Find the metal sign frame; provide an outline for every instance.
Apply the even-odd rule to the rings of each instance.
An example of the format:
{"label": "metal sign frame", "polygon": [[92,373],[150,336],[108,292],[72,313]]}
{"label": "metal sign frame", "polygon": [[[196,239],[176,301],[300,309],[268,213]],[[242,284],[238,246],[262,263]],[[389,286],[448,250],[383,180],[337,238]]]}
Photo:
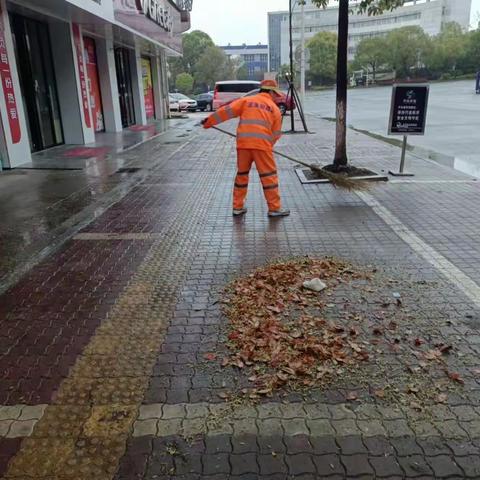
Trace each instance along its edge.
{"label": "metal sign frame", "polygon": [[[390,113],[389,119],[388,130],[388,135],[403,136],[408,136],[412,135],[419,136],[423,136],[425,133],[427,116],[428,114],[428,108],[430,88],[430,84],[424,83],[400,83],[398,84],[394,84],[392,90]],[[395,101],[397,88],[425,88],[426,92],[425,97],[425,106],[423,122],[421,132],[411,132],[407,131],[403,132],[392,132],[392,125],[394,114]]]}

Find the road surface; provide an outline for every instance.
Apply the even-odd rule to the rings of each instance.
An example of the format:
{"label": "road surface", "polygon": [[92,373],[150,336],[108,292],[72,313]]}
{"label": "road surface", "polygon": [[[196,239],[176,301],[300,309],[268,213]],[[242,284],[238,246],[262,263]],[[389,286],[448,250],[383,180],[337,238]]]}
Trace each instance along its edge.
{"label": "road surface", "polygon": [[[474,81],[459,81],[434,84],[431,87],[426,133],[424,137],[416,136],[409,137],[409,144],[422,149],[421,153],[472,175],[480,177],[480,150],[479,146],[480,130],[480,95],[475,94]],[[349,100],[348,123],[355,128],[368,131],[387,138],[387,128],[389,116],[391,93],[391,87],[356,88],[349,91]],[[307,112],[324,117],[335,117],[335,91],[309,93],[307,99]]]}

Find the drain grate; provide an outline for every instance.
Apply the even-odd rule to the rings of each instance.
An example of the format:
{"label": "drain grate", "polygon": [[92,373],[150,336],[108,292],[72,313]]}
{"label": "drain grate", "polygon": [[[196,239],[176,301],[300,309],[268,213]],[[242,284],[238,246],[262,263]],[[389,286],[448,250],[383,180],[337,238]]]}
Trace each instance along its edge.
{"label": "drain grate", "polygon": [[117,170],[117,173],[135,173],[143,169],[140,168],[138,167],[124,167]]}

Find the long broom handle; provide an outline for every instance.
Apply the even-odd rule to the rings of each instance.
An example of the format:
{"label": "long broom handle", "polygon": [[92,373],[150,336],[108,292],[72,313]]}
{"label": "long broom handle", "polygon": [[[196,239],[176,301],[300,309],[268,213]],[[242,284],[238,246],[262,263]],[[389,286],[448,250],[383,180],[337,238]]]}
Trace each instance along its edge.
{"label": "long broom handle", "polygon": [[[273,153],[290,161],[299,164],[308,168],[312,169],[311,165],[307,163],[289,156],[283,153],[273,150]],[[214,126],[210,128],[212,128],[218,131],[230,136],[234,138],[237,138],[235,134],[232,133],[222,129],[215,126]]]}

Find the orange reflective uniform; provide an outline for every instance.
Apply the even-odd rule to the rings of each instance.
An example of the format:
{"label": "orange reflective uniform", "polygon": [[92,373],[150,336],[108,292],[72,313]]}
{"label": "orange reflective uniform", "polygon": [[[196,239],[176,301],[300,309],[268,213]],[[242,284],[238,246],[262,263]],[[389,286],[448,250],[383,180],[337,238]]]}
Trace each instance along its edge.
{"label": "orange reflective uniform", "polygon": [[273,154],[273,146],[281,138],[282,118],[280,111],[268,93],[261,93],[254,96],[241,98],[219,109],[207,119],[204,128],[208,128],[236,117],[240,117],[237,131],[238,169],[235,182],[233,204],[233,209],[242,209],[247,195],[249,174],[253,162],[255,164],[262,183],[266,200],[270,211],[277,211],[281,209],[281,204],[278,186],[277,169]]}

